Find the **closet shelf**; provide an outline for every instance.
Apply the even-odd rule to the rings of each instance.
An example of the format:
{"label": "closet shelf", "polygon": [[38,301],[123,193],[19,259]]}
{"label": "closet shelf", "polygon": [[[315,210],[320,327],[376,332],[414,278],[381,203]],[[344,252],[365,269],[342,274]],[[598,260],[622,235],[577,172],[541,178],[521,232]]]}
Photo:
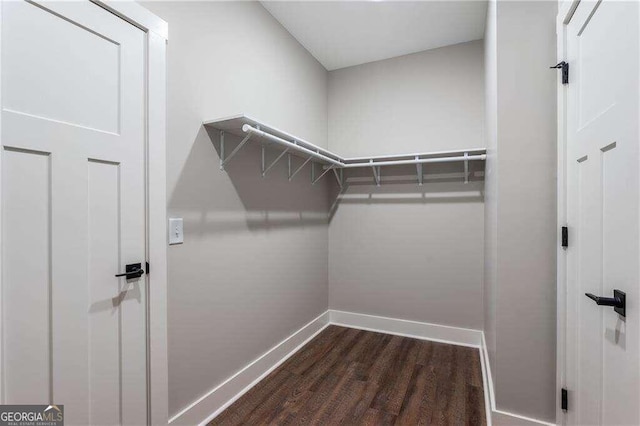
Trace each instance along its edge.
{"label": "closet shelf", "polygon": [[[359,157],[345,158],[288,133],[269,125],[244,115],[238,115],[220,119],[205,121],[204,126],[220,131],[220,169],[224,171],[224,167],[251,138],[262,141],[262,177],[281,159],[287,154],[290,181],[308,162],[312,163],[312,173],[311,180],[313,185],[331,170],[342,188],[343,184],[343,169],[371,167],[376,185],[380,185],[380,168],[384,166],[416,165],[417,181],[421,186],[423,182],[422,165],[427,163],[464,162],[464,181],[468,183],[469,173],[468,161],[481,161],[486,159],[486,148],[477,148],[460,150]],[[225,132],[242,138],[241,142],[227,155],[225,144]],[[283,150],[270,164],[266,163],[265,147],[279,147]],[[291,154],[303,158],[304,162],[296,168],[292,169]],[[316,176],[314,164],[318,163],[323,166],[320,174]]]}

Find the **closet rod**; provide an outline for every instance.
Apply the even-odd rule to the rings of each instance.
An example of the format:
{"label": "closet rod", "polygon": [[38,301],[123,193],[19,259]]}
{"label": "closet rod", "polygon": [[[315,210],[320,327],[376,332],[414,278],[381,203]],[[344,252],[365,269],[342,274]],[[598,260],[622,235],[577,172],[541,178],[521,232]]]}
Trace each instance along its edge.
{"label": "closet rod", "polygon": [[243,132],[257,135],[257,136],[265,138],[271,141],[291,149],[292,150],[304,153],[310,156],[338,167],[343,167],[344,163],[341,162],[302,146],[257,129],[245,123],[242,127]]}
{"label": "closet rod", "polygon": [[405,159],[409,159],[409,157],[416,157],[440,155],[441,156],[463,155],[464,153],[468,153],[471,155],[475,153],[480,153],[486,150],[483,148],[477,148],[473,149],[468,149],[454,150],[442,151],[424,152],[405,154],[382,155],[374,156],[356,157],[342,158],[341,160],[346,163],[362,161],[377,160],[383,160],[387,161]]}
{"label": "closet rod", "polygon": [[250,135],[253,134],[262,137],[287,148],[293,151],[297,151],[329,164],[324,166],[325,169],[330,167],[341,168],[377,167],[382,166],[409,165],[415,165],[429,163],[438,163],[463,161],[465,162],[477,160],[486,160],[486,154],[424,158],[418,158],[402,160],[372,161],[375,159],[370,157],[368,162],[356,163],[345,163],[343,159],[340,161],[329,157],[318,152],[295,143],[273,135],[258,129],[248,124],[242,125],[242,131]]}
{"label": "closet rod", "polygon": [[444,157],[404,160],[377,161],[365,163],[348,163],[343,165],[344,168],[350,168],[380,166],[409,165],[429,163],[458,162],[459,161],[486,160],[486,154],[480,154],[463,157],[465,156]]}

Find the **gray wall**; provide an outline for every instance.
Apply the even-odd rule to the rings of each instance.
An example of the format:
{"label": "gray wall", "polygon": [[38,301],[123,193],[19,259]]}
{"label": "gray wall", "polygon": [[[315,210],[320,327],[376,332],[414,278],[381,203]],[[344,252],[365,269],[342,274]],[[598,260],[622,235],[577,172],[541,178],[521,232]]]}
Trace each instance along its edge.
{"label": "gray wall", "polygon": [[258,144],[244,150],[228,165],[227,172],[220,172],[217,134],[208,135],[201,121],[244,112],[322,146],[327,144],[327,74],[324,68],[289,35],[258,2],[149,2],[144,5],[169,23],[171,37],[168,46],[168,182],[169,216],[184,217],[185,244],[169,248],[168,338],[169,346],[169,406],[171,416],[216,386],[328,308],[328,233],[327,228],[328,188],[325,182],[310,186],[308,169],[290,184],[286,177],[286,162],[272,170],[265,180],[260,177],[260,156]]}
{"label": "gray wall", "polygon": [[[481,172],[466,186],[462,181],[462,163],[425,167],[425,185],[417,186],[415,167],[384,168],[382,187],[372,185],[371,169],[349,174],[349,186],[333,213],[329,229],[329,269],[330,307],[334,309],[477,329],[483,328],[483,253],[484,213]],[[347,156],[460,149],[484,146],[483,121],[484,117],[483,42],[477,41],[329,72],[329,133],[330,149]],[[482,171],[483,163],[472,163],[474,172]]]}
{"label": "gray wall", "polygon": [[494,109],[488,113],[488,145],[491,149],[487,164],[487,237],[485,291],[487,306],[485,321],[498,409],[552,422],[555,422],[555,390],[556,257],[556,74],[548,69],[556,59],[555,20],[557,5],[556,1],[536,2],[517,2],[499,1],[495,6],[496,17],[487,34],[487,71],[494,74],[487,79],[487,107]]}
{"label": "gray wall", "polygon": [[479,40],[329,72],[329,133],[330,149],[346,157],[362,155],[379,155],[483,147],[483,44]]}

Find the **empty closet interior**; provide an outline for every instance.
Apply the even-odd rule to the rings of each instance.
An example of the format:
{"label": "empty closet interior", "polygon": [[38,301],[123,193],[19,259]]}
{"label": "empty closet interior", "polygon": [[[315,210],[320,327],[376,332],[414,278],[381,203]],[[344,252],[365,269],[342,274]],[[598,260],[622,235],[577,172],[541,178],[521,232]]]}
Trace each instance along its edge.
{"label": "empty closet interior", "polygon": [[[393,374],[375,370],[376,358],[388,344],[400,351],[393,371],[409,376],[403,386],[424,386],[436,358],[471,381],[468,398],[480,400],[483,412],[466,411],[466,422],[480,424],[480,416],[504,412],[548,422],[555,420],[555,119],[556,73],[545,66],[555,64],[555,2],[168,2],[142,3],[169,24],[167,171],[168,217],[183,219],[184,240],[168,249],[168,339],[169,417],[173,423],[234,422],[228,408],[254,397],[254,412],[243,420],[285,422],[276,412],[292,400],[275,400],[278,389],[260,379],[296,377],[307,395],[341,388],[366,392],[368,378],[392,380]],[[373,393],[361,414],[362,422],[409,421],[411,396]],[[302,386],[302,374],[336,375],[342,370],[363,380],[332,386],[330,381]],[[336,410],[344,421],[350,410],[337,401],[308,415],[327,425]],[[355,363],[339,362],[338,352]]]}

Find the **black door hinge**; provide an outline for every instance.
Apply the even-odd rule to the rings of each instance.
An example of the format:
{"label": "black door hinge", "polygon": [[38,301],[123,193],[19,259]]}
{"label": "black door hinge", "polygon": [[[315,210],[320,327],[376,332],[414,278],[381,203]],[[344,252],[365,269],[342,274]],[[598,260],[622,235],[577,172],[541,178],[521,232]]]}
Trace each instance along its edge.
{"label": "black door hinge", "polygon": [[150,272],[150,267],[149,262],[146,262],[145,269],[146,274],[148,275]]}
{"label": "black door hinge", "polygon": [[568,226],[564,226],[562,227],[561,236],[561,244],[563,248],[567,248],[569,244]]}
{"label": "black door hinge", "polygon": [[568,409],[568,392],[566,388],[562,388],[561,391],[561,408],[563,411],[567,411]]}
{"label": "black door hinge", "polygon": [[562,84],[568,84],[569,82],[569,65],[567,62],[563,61],[549,68],[554,69],[561,69],[562,73]]}

